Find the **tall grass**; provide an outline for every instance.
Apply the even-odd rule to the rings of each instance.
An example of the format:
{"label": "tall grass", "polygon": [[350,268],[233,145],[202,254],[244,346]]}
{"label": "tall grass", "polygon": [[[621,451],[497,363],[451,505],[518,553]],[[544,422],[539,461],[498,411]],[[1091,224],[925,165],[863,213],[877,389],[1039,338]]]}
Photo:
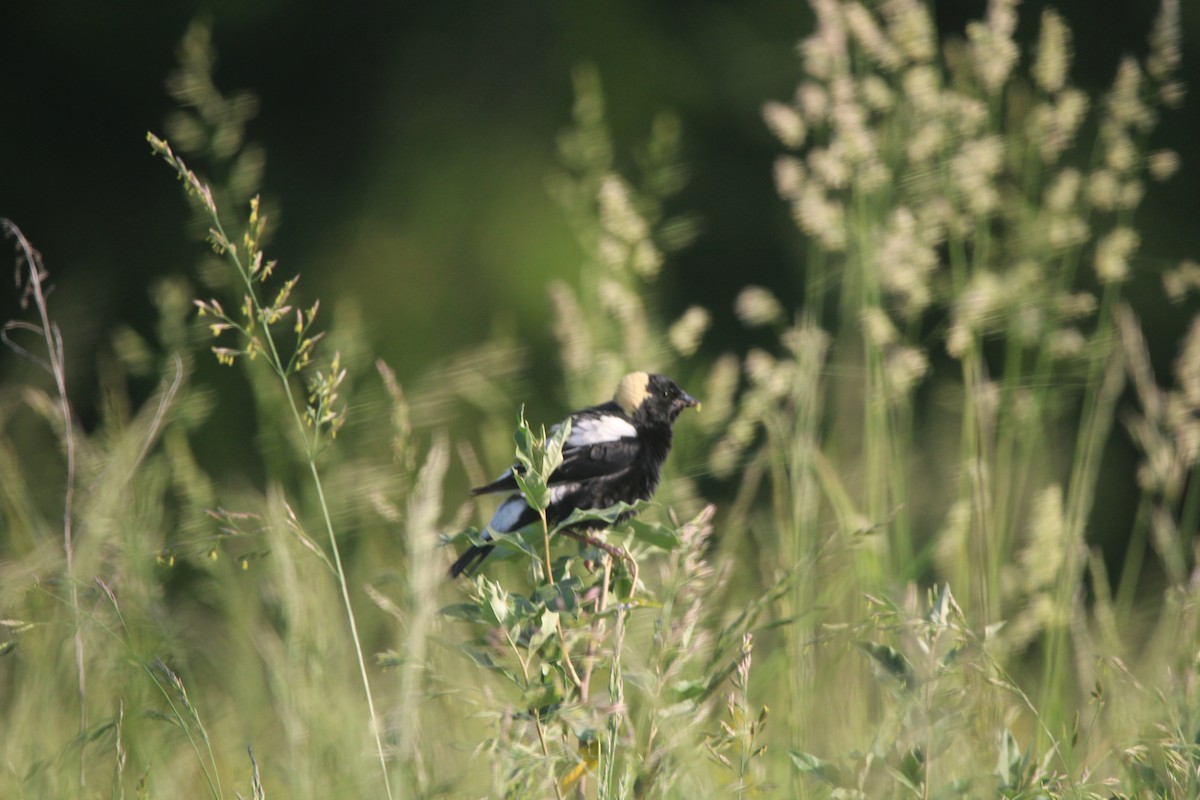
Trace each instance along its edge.
{"label": "tall grass", "polygon": [[[450,499],[515,455],[526,464],[531,500],[555,465],[561,438],[517,415],[515,343],[495,341],[406,385],[365,349],[363,321],[347,306],[318,334],[315,302],[266,255],[271,203],[259,201],[264,150],[245,138],[257,101],[217,90],[205,28],[189,31],[168,88],[181,105],[164,138],[150,137],[192,196],[197,230],[214,249],[189,279],[167,278],[148,289],[161,319],[153,342],[124,327],[114,333],[94,430],[83,432],[71,410],[47,267],[11,222],[32,317],[5,325],[4,341],[47,369],[48,379],[0,388],[0,795],[7,797],[143,796],[436,797],[1196,797],[1198,784],[1196,527],[1200,519],[1200,316],[1193,321],[1169,376],[1154,374],[1127,283],[1140,264],[1135,212],[1144,193],[1173,172],[1176,155],[1148,149],[1162,107],[1178,104],[1178,3],[1166,0],[1145,59],[1122,59],[1109,93],[1094,99],[1070,83],[1070,28],[1053,9],[1042,12],[1036,47],[1023,58],[1014,38],[1015,4],[995,0],[961,39],[940,40],[923,3],[815,1],[816,29],[799,47],[801,75],[793,98],[764,104],[764,121],[782,145],[774,180],[807,243],[802,299],[747,286],[732,303],[737,317],[770,345],[708,359],[702,346],[712,314],[698,305],[667,321],[649,300],[651,285],[701,230],[692,218],[665,213],[683,181],[680,120],[662,115],[629,159],[609,134],[598,74],[579,69],[573,123],[560,139],[562,169],[548,181],[580,240],[580,274],[548,287],[567,409],[602,400],[629,368],[669,372],[704,400],[704,415],[681,424],[664,486],[633,522],[610,527],[618,509],[592,512],[593,533],[576,541],[544,524],[505,538],[479,577],[446,581],[450,543],[470,541],[489,509]],[[1110,576],[1093,537],[1104,448],[1123,435],[1139,447],[1138,502],[1121,574]],[[195,443],[237,416],[255,430],[261,483],[242,479],[243,465],[203,463]],[[195,359],[206,344],[246,387],[241,400],[204,386]],[[1200,287],[1194,264],[1164,274],[1168,296],[1178,302]],[[447,431],[446,422],[471,415],[478,442]],[[158,387],[137,405],[131,382]]]}

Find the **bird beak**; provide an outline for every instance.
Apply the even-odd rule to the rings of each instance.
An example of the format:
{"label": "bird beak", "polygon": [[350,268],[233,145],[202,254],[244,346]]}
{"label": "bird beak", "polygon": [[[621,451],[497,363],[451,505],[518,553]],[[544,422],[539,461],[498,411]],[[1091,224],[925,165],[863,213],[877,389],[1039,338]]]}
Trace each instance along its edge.
{"label": "bird beak", "polygon": [[685,392],[683,392],[677,402],[681,410],[687,408],[695,408],[698,414],[701,411],[701,403],[695,398]]}

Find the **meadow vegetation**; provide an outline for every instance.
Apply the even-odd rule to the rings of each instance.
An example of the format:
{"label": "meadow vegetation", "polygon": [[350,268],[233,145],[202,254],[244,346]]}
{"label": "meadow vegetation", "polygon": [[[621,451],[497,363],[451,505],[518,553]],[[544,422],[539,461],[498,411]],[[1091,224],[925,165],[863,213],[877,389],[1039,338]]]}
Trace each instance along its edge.
{"label": "meadow vegetation", "polygon": [[[1175,171],[1179,157],[1151,146],[1162,110],[1179,105],[1179,0],[1165,0],[1144,58],[1124,57],[1106,94],[1092,97],[1071,83],[1071,28],[1054,9],[1043,10],[1033,51],[1020,52],[1013,0],[993,0],[962,37],[940,37],[920,0],[812,0],[816,29],[799,44],[795,95],[763,102],[763,122],[780,142],[773,178],[805,244],[802,298],[748,286],[733,300],[737,317],[764,345],[742,353],[716,353],[704,343],[712,313],[699,305],[666,320],[649,290],[679,249],[695,243],[703,222],[667,212],[688,174],[679,154],[687,123],[664,113],[634,149],[611,139],[598,74],[578,69],[573,125],[560,136],[561,169],[547,181],[579,240],[578,274],[548,287],[564,411],[601,401],[631,368],[668,373],[704,402],[703,414],[680,424],[662,489],[634,520],[606,531],[606,548],[576,543],[543,526],[499,539],[500,550],[476,577],[450,582],[445,569],[492,509],[464,494],[514,457],[526,464],[531,502],[557,463],[561,441],[518,414],[516,341],[491,340],[405,385],[365,347],[367,321],[349,312],[330,315],[269,252],[271,204],[259,200],[264,152],[245,135],[257,101],[216,88],[206,28],[191,29],[168,87],[180,107],[149,146],[182,182],[208,252],[188,277],[166,276],[147,289],[160,318],[153,337],[122,327],[101,370],[97,423],[85,432],[72,409],[47,265],[13,222],[6,222],[29,315],[5,325],[5,340],[47,374],[0,389],[0,797],[432,797],[1193,798],[1200,795],[1200,597],[1195,536],[1200,519],[1200,318],[1197,314],[1168,375],[1153,371],[1138,316],[1197,296],[1200,268],[1188,263],[1162,270],[1164,296],[1139,309],[1123,291],[1143,262],[1136,212],[1144,194]],[[1124,436],[1140,451],[1124,558],[1107,562],[1091,537],[1106,445]],[[195,442],[233,420],[251,431],[262,463],[201,466]],[[203,379],[212,358],[239,374],[245,390],[223,398]],[[621,509],[586,513],[602,529]]]}

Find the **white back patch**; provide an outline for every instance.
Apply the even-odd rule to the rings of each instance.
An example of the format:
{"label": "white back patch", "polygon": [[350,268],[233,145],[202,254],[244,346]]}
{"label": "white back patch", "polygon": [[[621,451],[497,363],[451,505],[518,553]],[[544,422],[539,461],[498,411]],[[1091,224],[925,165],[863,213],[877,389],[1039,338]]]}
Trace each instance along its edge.
{"label": "white back patch", "polygon": [[614,397],[615,402],[628,414],[632,416],[636,409],[641,406],[648,394],[649,374],[640,371],[627,374],[620,382]]}
{"label": "white back patch", "polygon": [[567,447],[579,447],[617,441],[624,438],[637,438],[637,432],[633,425],[624,419],[613,415],[606,414],[598,417],[585,417],[572,421],[572,426],[566,441]]}

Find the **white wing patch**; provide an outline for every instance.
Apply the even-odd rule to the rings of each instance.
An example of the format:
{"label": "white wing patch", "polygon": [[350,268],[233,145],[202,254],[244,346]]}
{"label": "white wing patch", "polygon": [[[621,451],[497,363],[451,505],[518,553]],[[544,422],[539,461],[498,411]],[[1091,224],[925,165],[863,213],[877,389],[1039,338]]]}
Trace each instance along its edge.
{"label": "white wing patch", "polygon": [[[583,447],[637,437],[637,431],[632,424],[618,416],[607,414],[588,416],[572,421],[571,431],[565,443],[566,449]],[[498,506],[481,537],[485,540],[491,539],[488,529],[505,533],[511,533],[528,506],[522,494],[518,492],[505,500]],[[550,488],[550,504],[557,503],[581,486],[577,483],[568,483]],[[513,470],[509,469],[496,480],[502,480],[512,475]],[[556,425],[551,431],[558,430]]]}
{"label": "white wing patch", "polygon": [[[509,533],[513,531],[521,516],[528,507],[523,494],[516,493],[505,500],[498,506],[481,537],[484,541],[492,539],[490,532]],[[569,483],[550,488],[550,504],[557,503],[566,495],[579,489],[579,483]]]}
{"label": "white wing patch", "polygon": [[[501,533],[510,533],[526,507],[524,497],[519,493],[508,498],[498,506],[487,527]],[[485,529],[482,538],[487,539],[492,538]]]}
{"label": "white wing patch", "polygon": [[607,414],[596,417],[585,417],[572,421],[572,426],[566,441],[566,447],[579,447],[617,441],[624,438],[637,438],[637,432],[633,425],[627,421],[617,416]]}
{"label": "white wing patch", "polygon": [[550,502],[552,505],[559,502],[564,496],[579,489],[580,484],[576,483],[568,483],[550,488]]}

